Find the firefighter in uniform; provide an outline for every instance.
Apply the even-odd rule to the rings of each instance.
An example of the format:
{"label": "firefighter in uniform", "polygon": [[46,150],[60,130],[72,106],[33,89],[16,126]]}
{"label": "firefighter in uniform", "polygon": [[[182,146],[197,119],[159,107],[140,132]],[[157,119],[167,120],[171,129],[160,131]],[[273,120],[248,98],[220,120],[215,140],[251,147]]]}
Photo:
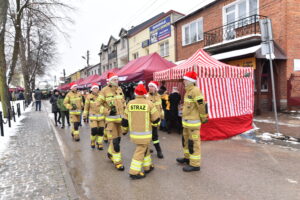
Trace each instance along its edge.
{"label": "firefighter in uniform", "polygon": [[83,107],[82,95],[77,90],[77,84],[73,83],[71,83],[70,86],[71,91],[67,94],[64,100],[64,106],[69,110],[70,116],[70,120],[72,124],[72,129],[71,133],[73,138],[75,141],[79,141],[80,139],[79,133],[80,117]]}
{"label": "firefighter in uniform", "polygon": [[195,171],[199,171],[201,163],[200,130],[201,124],[207,122],[207,110],[205,101],[203,96],[199,88],[195,86],[197,78],[197,74],[194,72],[187,72],[183,78],[186,92],[184,98],[183,111],[182,115],[183,135],[182,141],[184,153],[184,157],[176,159],[178,163],[185,163],[189,165],[183,167],[183,171],[188,172]]}
{"label": "firefighter in uniform", "polygon": [[[158,82],[154,81],[152,81],[148,84],[149,90],[149,92],[147,96],[147,99],[151,101],[155,106],[158,112],[159,114],[160,112],[160,116],[161,120],[163,118],[162,114],[163,116],[162,102],[161,97],[158,93]],[[163,157],[162,151],[160,146],[160,142],[158,138],[158,128],[160,124],[161,123],[152,123],[152,141],[156,149],[158,158],[162,159]]]}
{"label": "firefighter in uniform", "polygon": [[100,103],[100,107],[102,104],[108,113],[105,117],[105,131],[107,135],[109,141],[108,156],[113,162],[115,166],[118,170],[123,171],[124,167],[122,163],[122,160],[120,148],[121,134],[122,136],[121,122],[124,115],[125,106],[126,106],[124,95],[122,89],[118,85],[118,76],[113,73],[108,73],[107,82],[108,80],[108,85],[101,90],[98,99]]}
{"label": "firefighter in uniform", "polygon": [[85,105],[83,115],[83,119],[87,119],[88,116],[89,118],[90,125],[91,131],[91,137],[90,135],[91,141],[91,148],[95,148],[96,144],[97,144],[98,151],[99,150],[103,150],[103,144],[104,128],[105,124],[104,119],[104,107],[102,106],[99,107],[97,103],[97,99],[99,95],[99,87],[97,83],[93,83],[91,89],[92,93],[86,96]]}
{"label": "firefighter in uniform", "polygon": [[[151,156],[149,148],[152,137],[152,127],[151,123],[158,123],[160,119],[160,114],[157,110],[155,105],[151,101],[147,100],[145,96],[147,92],[143,84],[139,84],[135,89],[136,99],[129,102],[126,108],[125,113],[124,119],[122,119],[122,127],[124,127],[124,132],[129,131],[130,135],[131,141],[136,144],[136,148],[131,162],[129,174],[132,179],[137,179],[144,178],[146,173],[151,172],[154,168],[152,163]],[[141,170],[144,169],[144,172]]]}

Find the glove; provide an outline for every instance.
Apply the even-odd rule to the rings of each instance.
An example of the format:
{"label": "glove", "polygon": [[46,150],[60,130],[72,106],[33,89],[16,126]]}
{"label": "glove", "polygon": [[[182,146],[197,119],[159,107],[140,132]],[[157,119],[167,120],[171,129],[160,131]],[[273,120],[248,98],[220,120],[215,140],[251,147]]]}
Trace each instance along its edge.
{"label": "glove", "polygon": [[72,104],[72,110],[76,110],[77,108],[76,104]]}
{"label": "glove", "polygon": [[111,116],[113,116],[117,114],[116,109],[116,108],[117,107],[113,106],[112,105],[111,110],[109,114]]}
{"label": "glove", "polygon": [[71,105],[67,105],[66,107],[69,111],[70,109],[71,111],[72,107]]}
{"label": "glove", "polygon": [[206,115],[201,115],[200,117],[202,125],[203,124],[204,124],[208,122],[208,116]]}

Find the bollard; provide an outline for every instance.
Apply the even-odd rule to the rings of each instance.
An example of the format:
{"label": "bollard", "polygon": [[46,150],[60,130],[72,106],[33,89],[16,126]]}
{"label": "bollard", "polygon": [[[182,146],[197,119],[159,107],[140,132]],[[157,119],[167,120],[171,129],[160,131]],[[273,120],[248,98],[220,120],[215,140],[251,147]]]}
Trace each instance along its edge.
{"label": "bollard", "polygon": [[4,136],[3,121],[3,118],[1,110],[0,113],[0,126],[1,136]]}
{"label": "bollard", "polygon": [[19,118],[21,114],[20,103],[17,103],[17,112]]}
{"label": "bollard", "polygon": [[12,108],[12,116],[15,123],[16,121],[15,114],[14,107],[13,105]]}
{"label": "bollard", "polygon": [[7,118],[8,122],[8,126],[11,127],[11,111],[9,107],[8,109],[8,117]]}

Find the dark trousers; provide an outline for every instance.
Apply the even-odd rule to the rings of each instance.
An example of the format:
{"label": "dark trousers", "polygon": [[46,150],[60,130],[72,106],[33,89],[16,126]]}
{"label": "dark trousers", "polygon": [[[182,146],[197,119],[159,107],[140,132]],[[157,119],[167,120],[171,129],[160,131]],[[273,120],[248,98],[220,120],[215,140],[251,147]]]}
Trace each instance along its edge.
{"label": "dark trousers", "polygon": [[37,110],[41,111],[41,101],[40,100],[35,102],[36,106],[36,111],[39,111]]}
{"label": "dark trousers", "polygon": [[58,121],[60,124],[61,115],[59,111],[58,112],[54,112],[54,116],[55,124],[56,126]]}
{"label": "dark trousers", "polygon": [[69,111],[61,111],[60,114],[61,112],[62,126],[65,126],[65,117],[67,120],[68,126],[70,124],[69,117]]}

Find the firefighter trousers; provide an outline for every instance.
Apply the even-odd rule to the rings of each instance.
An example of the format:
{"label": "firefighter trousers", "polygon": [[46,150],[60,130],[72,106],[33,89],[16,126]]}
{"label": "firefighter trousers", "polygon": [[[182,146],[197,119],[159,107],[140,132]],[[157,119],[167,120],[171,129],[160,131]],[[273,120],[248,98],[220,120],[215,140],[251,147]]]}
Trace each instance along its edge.
{"label": "firefighter trousers", "polygon": [[111,159],[115,165],[123,164],[122,163],[122,158],[120,146],[122,131],[121,127],[121,123],[109,122],[107,122],[106,125],[105,131],[107,135],[109,142],[108,154],[111,155]]}
{"label": "firefighter trousers", "polygon": [[79,136],[79,131],[80,119],[80,115],[75,115],[71,114],[70,117],[70,121],[72,124],[72,135],[76,136],[75,135]]}
{"label": "firefighter trousers", "polygon": [[183,128],[182,144],[183,146],[184,153],[184,157],[187,159],[189,159],[189,164],[194,167],[200,167],[201,163],[201,148],[200,131],[200,127],[197,129]]}
{"label": "firefighter trousers", "polygon": [[92,143],[98,142],[96,143],[100,146],[98,147],[103,147],[103,143],[104,129],[104,122],[102,119],[101,121],[97,120],[90,120],[91,135],[90,138]]}
{"label": "firefighter trousers", "polygon": [[152,161],[150,151],[149,149],[150,143],[148,144],[136,144],[136,148],[131,162],[130,169],[129,173],[132,175],[136,175],[140,173],[143,170],[141,169],[148,170],[149,170],[152,165]]}

